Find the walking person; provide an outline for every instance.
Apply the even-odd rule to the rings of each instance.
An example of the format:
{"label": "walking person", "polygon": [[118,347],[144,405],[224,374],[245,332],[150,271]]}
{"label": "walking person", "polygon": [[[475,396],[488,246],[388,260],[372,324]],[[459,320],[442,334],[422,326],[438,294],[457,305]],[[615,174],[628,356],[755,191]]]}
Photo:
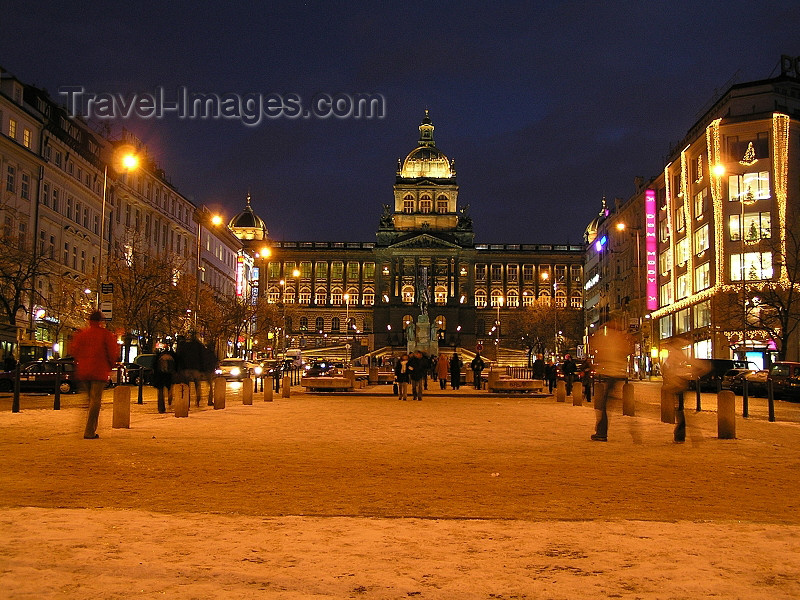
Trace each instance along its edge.
{"label": "walking person", "polygon": [[394,369],[398,388],[399,399],[403,401],[407,401],[407,394],[408,384],[410,380],[410,371],[408,367],[409,363],[409,355],[404,353],[397,362]]}
{"label": "walking person", "polygon": [[214,393],[213,386],[213,382],[219,362],[219,361],[217,356],[210,343],[203,346],[202,361],[202,378],[206,380],[208,385],[208,406],[213,406],[214,402],[213,399]]}
{"label": "walking person", "polygon": [[108,379],[112,368],[116,361],[118,351],[117,336],[100,324],[104,319],[103,313],[99,311],[93,311],[89,317],[89,326],[81,330],[73,337],[70,347],[70,351],[76,362],[76,378],[80,381],[85,382],[89,403],[87,421],[84,433],[84,439],[98,439],[97,430],[103,390],[108,384]]}
{"label": "walking person", "polygon": [[541,354],[538,354],[535,360],[532,365],[532,371],[533,379],[535,379],[544,381],[546,378],[546,367],[545,363]]}
{"label": "walking person", "polygon": [[566,386],[566,393],[568,397],[572,394],[572,388],[577,370],[577,365],[572,359],[570,354],[566,354],[562,366],[562,372],[564,375]]}
{"label": "walking person", "polygon": [[421,401],[423,393],[424,385],[423,381],[427,376],[427,371],[423,354],[418,350],[409,358],[408,368],[410,372],[410,378],[412,386],[412,400]]}
{"label": "walking person", "polygon": [[545,366],[545,378],[548,385],[549,393],[552,394],[556,384],[557,376],[557,370],[555,364],[551,358]]}
{"label": "walking person", "polygon": [[485,363],[478,352],[475,356],[470,365],[473,372],[475,389],[481,389],[481,375],[482,371],[485,367]]}
{"label": "walking person", "polygon": [[684,408],[684,395],[688,388],[690,380],[694,380],[708,372],[710,368],[706,361],[699,359],[690,359],[679,345],[672,343],[667,346],[668,354],[662,365],[663,386],[666,391],[671,394],[676,402],[675,417],[676,422],[673,435],[674,442],[681,443],[685,441],[686,427]]}
{"label": "walking person", "polygon": [[166,413],[165,396],[166,396],[170,407],[172,406],[173,396],[172,386],[177,372],[175,353],[168,347],[157,353],[154,362],[154,367],[152,383],[157,391],[157,397],[158,413]]}
{"label": "walking person", "polygon": [[439,381],[440,387],[441,390],[445,390],[447,386],[447,382],[449,371],[449,361],[446,355],[443,353],[439,355],[436,364],[436,375]]}
{"label": "walking person", "polygon": [[452,389],[457,390],[460,388],[461,374],[462,362],[458,354],[454,352],[450,360],[449,367],[450,372],[451,384]]}
{"label": "walking person", "polygon": [[591,337],[589,343],[595,366],[599,379],[603,383],[602,392],[598,392],[595,401],[595,410],[597,417],[595,432],[590,439],[594,441],[607,441],[608,419],[607,409],[609,398],[614,397],[616,386],[627,379],[627,369],[628,357],[632,351],[633,346],[631,336],[616,328],[613,323],[609,323]]}
{"label": "walking person", "polygon": [[592,396],[593,381],[592,366],[591,362],[587,357],[581,365],[580,375],[584,390],[584,395],[587,402],[591,402]]}
{"label": "walking person", "polygon": [[199,407],[200,403],[204,348],[202,344],[197,337],[195,332],[191,331],[189,340],[179,336],[176,352],[177,367],[182,380],[189,385],[190,395],[193,387],[195,390],[195,398],[196,406]]}

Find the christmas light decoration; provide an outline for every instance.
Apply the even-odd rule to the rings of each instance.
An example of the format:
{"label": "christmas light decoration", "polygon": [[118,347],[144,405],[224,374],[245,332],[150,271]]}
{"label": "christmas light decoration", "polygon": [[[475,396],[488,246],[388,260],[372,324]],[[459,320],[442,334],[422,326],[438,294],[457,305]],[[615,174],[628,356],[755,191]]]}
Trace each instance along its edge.
{"label": "christmas light decoration", "polygon": [[[773,177],[775,193],[777,198],[780,257],[786,257],[786,234],[785,230],[787,193],[788,170],[789,131],[790,117],[781,113],[773,113]],[[789,283],[786,260],[782,258],[778,281]]]}
{"label": "christmas light decoration", "polygon": [[745,153],[743,157],[739,162],[742,166],[750,166],[756,163],[758,159],[756,157],[754,147],[752,141],[749,143]]}

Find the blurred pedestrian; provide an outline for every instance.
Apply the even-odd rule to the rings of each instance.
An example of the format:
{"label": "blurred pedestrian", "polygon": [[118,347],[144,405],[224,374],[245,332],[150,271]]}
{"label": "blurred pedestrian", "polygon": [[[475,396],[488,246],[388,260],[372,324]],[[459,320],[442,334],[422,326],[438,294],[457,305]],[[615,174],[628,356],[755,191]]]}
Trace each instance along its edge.
{"label": "blurred pedestrian", "polygon": [[436,374],[440,385],[440,389],[445,390],[447,385],[447,381],[449,372],[449,361],[446,355],[443,353],[438,356],[436,367]]}
{"label": "blurred pedestrian", "polygon": [[3,367],[4,371],[9,372],[14,370],[17,366],[17,362],[13,355],[9,352],[7,352],[4,357],[3,362]]}
{"label": "blurred pedestrian", "polygon": [[219,362],[218,358],[211,344],[203,344],[202,359],[202,378],[208,383],[208,406],[213,406],[214,402],[213,393],[213,382]]}
{"label": "blurred pedestrian", "polygon": [[70,346],[70,351],[76,362],[76,378],[86,384],[89,403],[87,421],[84,434],[84,439],[96,439],[100,436],[96,433],[103,391],[108,384],[109,376],[112,368],[116,362],[118,350],[117,336],[100,324],[104,321],[104,314],[99,311],[93,311],[89,317],[89,326],[79,331],[72,339]]}
{"label": "blurred pedestrian", "polygon": [[545,371],[546,371],[546,367],[545,363],[541,354],[538,354],[532,365],[533,379],[545,380],[546,376]]}
{"label": "blurred pedestrian", "polygon": [[568,397],[572,394],[572,388],[577,370],[577,366],[570,354],[566,354],[562,366],[562,372],[564,376],[566,387],[566,393]]}
{"label": "blurred pedestrian", "polygon": [[686,423],[684,409],[684,394],[688,388],[690,380],[694,380],[708,372],[710,368],[708,362],[701,359],[691,359],[679,345],[674,343],[667,344],[668,356],[662,363],[663,387],[673,397],[673,401],[676,403],[675,414],[676,423],[673,436],[676,443],[681,443],[685,441]]}
{"label": "blurred pedestrian", "polygon": [[196,332],[191,331],[189,340],[179,336],[176,352],[177,367],[182,381],[189,385],[190,395],[193,387],[195,390],[195,399],[196,407],[200,405],[202,373],[203,367],[203,357],[205,350],[202,344],[197,337]]}
{"label": "blurred pedestrian", "polygon": [[450,360],[449,366],[452,389],[456,390],[460,388],[461,374],[461,369],[463,365],[458,353],[454,352]]}
{"label": "blurred pedestrian", "polygon": [[580,375],[583,386],[584,395],[587,402],[591,402],[592,398],[593,384],[593,368],[590,359],[586,358],[581,365],[580,370]]}
{"label": "blurred pedestrian", "polygon": [[599,379],[603,384],[602,392],[598,392],[595,401],[595,408],[597,419],[595,433],[590,437],[594,441],[607,441],[608,420],[607,409],[609,398],[616,394],[615,389],[619,383],[627,379],[627,370],[628,358],[633,348],[632,339],[629,334],[621,330],[613,323],[609,323],[596,332],[589,340],[590,350],[594,360],[595,369]]}
{"label": "blurred pedestrian", "polygon": [[173,393],[172,388],[177,372],[175,354],[168,346],[155,355],[152,384],[157,389],[157,397],[158,413],[166,413],[165,394],[167,397],[168,405],[171,407],[173,399]]}
{"label": "blurred pedestrian", "polygon": [[398,391],[399,399],[403,401],[407,401],[407,390],[410,379],[409,360],[409,355],[404,353],[396,363],[395,368],[395,374],[398,387]]}
{"label": "blurred pedestrian", "polygon": [[412,400],[421,401],[424,387],[423,381],[427,376],[427,366],[422,352],[417,350],[410,356],[408,366],[410,373],[410,378],[412,386]]}
{"label": "blurred pedestrian", "polygon": [[556,384],[557,376],[557,368],[552,359],[550,359],[545,366],[545,378],[547,382],[548,386],[549,393],[552,394]]}
{"label": "blurred pedestrian", "polygon": [[474,377],[474,383],[475,389],[481,389],[481,376],[482,372],[485,367],[485,363],[482,358],[479,351],[473,359],[470,364]]}

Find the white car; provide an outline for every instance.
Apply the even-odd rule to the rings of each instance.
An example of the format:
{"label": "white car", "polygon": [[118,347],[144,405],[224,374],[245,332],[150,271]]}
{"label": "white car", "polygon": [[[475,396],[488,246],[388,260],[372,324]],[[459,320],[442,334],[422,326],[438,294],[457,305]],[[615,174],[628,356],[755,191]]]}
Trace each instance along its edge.
{"label": "white car", "polygon": [[249,363],[243,359],[235,358],[227,358],[220,361],[219,365],[216,370],[216,374],[227,379],[240,380],[250,376],[250,368]]}

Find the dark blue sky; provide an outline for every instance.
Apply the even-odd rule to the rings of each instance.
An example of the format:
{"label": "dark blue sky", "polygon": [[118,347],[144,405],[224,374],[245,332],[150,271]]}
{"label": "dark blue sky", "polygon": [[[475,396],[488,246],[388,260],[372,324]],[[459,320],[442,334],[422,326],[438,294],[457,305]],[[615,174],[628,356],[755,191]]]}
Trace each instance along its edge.
{"label": "dark blue sky", "polygon": [[425,107],[430,109],[438,147],[457,163],[461,205],[470,204],[478,242],[579,243],[585,226],[598,211],[601,197],[630,196],[635,175],[652,176],[661,169],[670,145],[678,142],[715,95],[731,83],[765,78],[777,74],[780,54],[800,55],[800,5],[796,1],[748,2],[451,2],[358,3],[330,2],[229,4],[203,1],[190,3],[6,2],[1,14],[0,65],[23,80],[48,89],[55,98],[59,86],[79,85],[96,92],[150,92],[157,86],[221,93],[295,93],[307,99],[317,92],[380,93],[386,98],[387,117],[380,120],[265,119],[257,128],[230,121],[128,119],[115,121],[143,139],[178,189],[195,202],[219,206],[230,216],[241,209],[248,188],[274,239],[373,241],[383,203],[391,203],[397,160],[414,148]]}

